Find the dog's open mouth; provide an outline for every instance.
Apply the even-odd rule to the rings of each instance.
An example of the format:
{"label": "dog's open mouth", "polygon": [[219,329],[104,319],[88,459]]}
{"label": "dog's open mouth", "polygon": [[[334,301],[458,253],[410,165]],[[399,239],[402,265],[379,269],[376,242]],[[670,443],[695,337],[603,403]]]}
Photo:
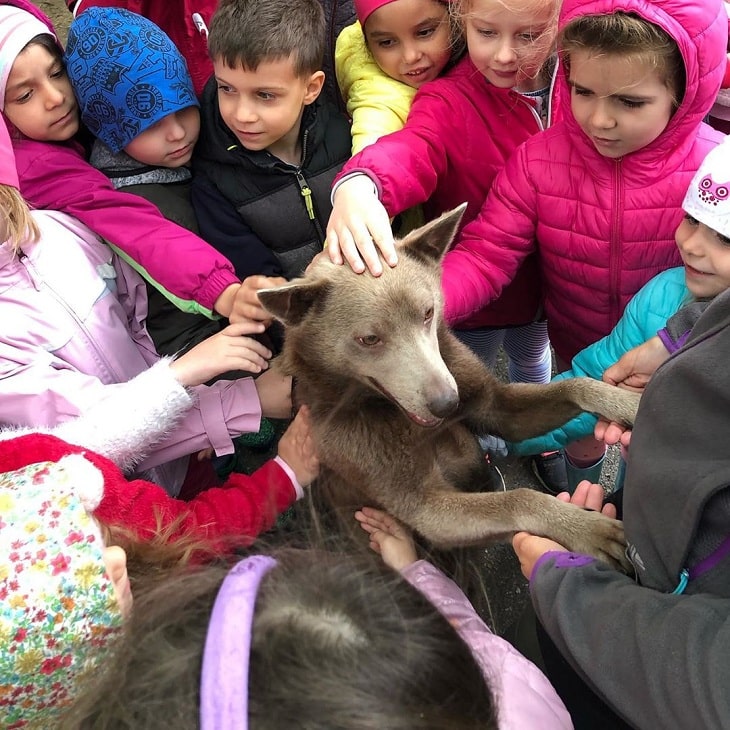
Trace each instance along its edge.
{"label": "dog's open mouth", "polygon": [[369,380],[377,390],[381,393],[390,401],[400,408],[401,411],[412,421],[418,425],[425,428],[434,428],[442,423],[444,419],[439,417],[433,416],[429,418],[424,418],[405,409],[392,395],[392,394],[373,378],[369,378]]}

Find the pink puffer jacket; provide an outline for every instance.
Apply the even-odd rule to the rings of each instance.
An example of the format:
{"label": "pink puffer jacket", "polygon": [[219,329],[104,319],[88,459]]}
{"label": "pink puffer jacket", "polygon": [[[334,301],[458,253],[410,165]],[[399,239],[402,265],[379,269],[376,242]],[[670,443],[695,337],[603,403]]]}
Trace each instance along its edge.
{"label": "pink puffer jacket", "polygon": [[458,325],[498,297],[529,253],[538,252],[551,341],[559,357],[568,362],[577,352],[610,332],[630,298],[654,275],[680,262],[673,234],[682,217],[681,204],[689,182],[707,152],[725,136],[701,123],[715,100],[726,65],[727,22],[721,0],[565,0],[561,15],[561,26],[580,15],[627,10],[665,29],[679,44],[686,66],[686,91],[678,109],[662,134],[653,143],[617,161],[600,156],[568,111],[569,97],[565,68],[559,69],[556,92],[563,112],[554,127],[524,143],[498,175],[479,215],[464,231],[444,261],[443,284],[448,322]]}

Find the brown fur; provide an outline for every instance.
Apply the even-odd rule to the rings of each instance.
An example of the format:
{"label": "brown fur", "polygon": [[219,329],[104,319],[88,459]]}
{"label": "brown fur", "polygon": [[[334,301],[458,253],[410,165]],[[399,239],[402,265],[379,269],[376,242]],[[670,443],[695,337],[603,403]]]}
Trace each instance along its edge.
{"label": "brown fur", "polygon": [[543,493],[524,488],[503,492],[463,492],[483,478],[483,462],[473,434],[492,433],[514,442],[548,432],[586,409],[630,425],[639,402],[636,395],[584,377],[544,385],[508,384],[498,381],[469,349],[455,339],[443,322],[439,264],[454,235],[463,211],[463,206],[418,229],[399,242],[399,264],[377,278],[319,259],[303,278],[258,294],[265,307],[286,325],[286,341],[278,367],[297,378],[297,397],[310,406],[324,479],[335,488],[338,501],[352,508],[364,505],[381,506],[438,547],[468,546],[503,540],[522,530],[554,539],[572,550],[593,554],[611,564],[626,566],[622,525],[595,512],[577,509]]}

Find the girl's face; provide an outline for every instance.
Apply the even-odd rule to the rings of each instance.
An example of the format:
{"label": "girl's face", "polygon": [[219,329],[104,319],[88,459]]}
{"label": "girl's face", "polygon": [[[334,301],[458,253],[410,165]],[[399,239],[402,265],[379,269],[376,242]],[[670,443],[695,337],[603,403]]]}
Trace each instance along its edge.
{"label": "girl's face", "polygon": [[695,298],[702,299],[715,297],[730,287],[730,240],[687,214],[675,233],[675,239],[685,267],[685,279],[687,287]]}
{"label": "girl's face", "polygon": [[499,88],[515,88],[521,91],[530,91],[544,86],[544,80],[536,78],[550,51],[551,44],[540,43],[540,49],[534,44],[544,33],[550,31],[556,11],[551,3],[546,3],[536,15],[517,14],[494,0],[472,0],[468,4],[468,11],[464,16],[465,35],[469,56],[476,67],[490,83]]}
{"label": "girl's face", "polygon": [[416,89],[426,82],[437,78],[450,59],[451,51],[451,35],[447,6],[436,0],[396,0],[380,7],[367,18],[364,30],[367,45],[380,69],[390,77]]}
{"label": "girl's face", "polygon": [[17,57],[10,72],[6,87],[4,113],[7,119],[26,137],[39,141],[59,142],[69,140],[79,129],[78,106],[62,60],[53,56],[44,46],[34,43],[25,48]]}
{"label": "girl's face", "polygon": [[655,67],[638,59],[632,60],[617,56],[593,55],[587,49],[570,53],[569,84],[571,88],[571,110],[582,131],[589,137],[598,152],[605,157],[616,159],[639,150],[653,142],[665,129],[674,111],[674,94],[664,83]]}

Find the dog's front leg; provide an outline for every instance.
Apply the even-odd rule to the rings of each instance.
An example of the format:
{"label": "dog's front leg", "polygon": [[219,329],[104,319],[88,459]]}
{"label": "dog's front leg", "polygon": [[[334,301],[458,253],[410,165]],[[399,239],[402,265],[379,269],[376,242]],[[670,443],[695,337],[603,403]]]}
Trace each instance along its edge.
{"label": "dog's front leg", "polygon": [[631,567],[625,556],[625,541],[621,522],[606,517],[597,512],[583,510],[552,497],[529,489],[518,489],[505,492],[481,493],[474,494],[425,489],[417,503],[411,505],[411,512],[405,521],[436,546],[445,548],[486,544],[490,542],[509,540],[516,532],[523,531],[553,539],[571,551],[591,555],[611,565],[628,571]]}

